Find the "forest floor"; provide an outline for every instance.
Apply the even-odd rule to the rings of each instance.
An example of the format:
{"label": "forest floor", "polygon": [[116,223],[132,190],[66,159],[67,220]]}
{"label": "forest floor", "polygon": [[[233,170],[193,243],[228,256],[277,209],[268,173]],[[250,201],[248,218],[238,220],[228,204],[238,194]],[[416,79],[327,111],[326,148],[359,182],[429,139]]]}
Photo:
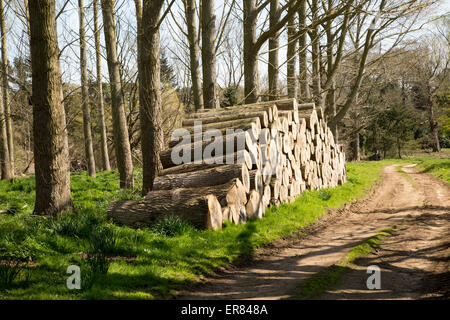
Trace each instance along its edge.
{"label": "forest floor", "polygon": [[[177,297],[179,299],[308,299],[312,298],[329,299],[450,299],[450,188],[448,184],[430,175],[420,171],[413,165],[395,165],[384,166],[382,182],[374,191],[363,199],[337,210],[332,210],[315,223],[301,236],[294,234],[286,238],[277,240],[263,248],[241,267],[222,270]],[[366,268],[371,265],[377,265],[381,270],[381,290],[368,290],[366,283],[369,275]]]}

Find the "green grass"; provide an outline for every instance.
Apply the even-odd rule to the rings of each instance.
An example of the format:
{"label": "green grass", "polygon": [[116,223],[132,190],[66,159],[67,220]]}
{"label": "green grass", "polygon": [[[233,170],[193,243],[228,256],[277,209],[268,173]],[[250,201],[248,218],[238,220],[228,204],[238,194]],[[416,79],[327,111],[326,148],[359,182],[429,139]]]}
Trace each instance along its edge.
{"label": "green grass", "polygon": [[[146,299],[165,298],[220,266],[235,262],[241,258],[253,254],[256,248],[311,224],[326,212],[326,208],[337,208],[364,195],[370,187],[380,179],[381,167],[396,161],[385,161],[376,162],[347,163],[348,182],[338,188],[303,193],[294,203],[268,209],[263,219],[240,225],[227,224],[219,231],[197,230],[178,221],[168,220],[151,229],[135,230],[127,227],[117,226],[107,220],[105,212],[111,201],[130,199],[141,199],[139,188],[142,180],[141,172],[136,169],[135,180],[138,187],[134,190],[120,190],[118,172],[99,172],[96,178],[87,177],[85,173],[71,175],[71,189],[76,212],[54,219],[31,216],[34,203],[34,177],[0,181],[0,226],[0,261],[2,255],[26,256],[31,259],[29,267],[21,273],[11,288],[0,291],[0,299]],[[67,266],[74,264],[88,272],[85,256],[91,246],[92,233],[99,227],[109,227],[117,236],[117,242],[109,255],[111,263],[107,274],[98,276],[92,288],[79,291],[71,291],[66,288]]]}
{"label": "green grass", "polygon": [[339,283],[345,273],[347,273],[353,270],[351,266],[356,260],[365,256],[372,252],[373,248],[379,244],[382,240],[396,231],[395,225],[393,228],[386,229],[379,232],[361,243],[352,249],[340,262],[329,267],[324,270],[314,274],[305,281],[300,284],[298,291],[297,298],[302,300],[309,299],[317,299],[331,287]]}
{"label": "green grass", "polygon": [[441,155],[441,158],[433,156],[417,156],[407,157],[401,160],[402,162],[417,163],[420,170],[425,173],[429,173],[444,181],[450,185],[450,153],[448,150],[444,150]]}

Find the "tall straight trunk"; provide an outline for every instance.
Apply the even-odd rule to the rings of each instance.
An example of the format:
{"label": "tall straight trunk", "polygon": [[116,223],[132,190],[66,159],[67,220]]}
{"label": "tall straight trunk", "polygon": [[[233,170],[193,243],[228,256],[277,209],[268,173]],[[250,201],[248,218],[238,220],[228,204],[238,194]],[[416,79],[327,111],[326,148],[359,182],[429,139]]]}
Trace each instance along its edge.
{"label": "tall straight trunk", "polygon": [[355,134],[354,141],[354,160],[356,161],[360,161],[360,135],[358,130]]}
{"label": "tall straight trunk", "polygon": [[438,126],[436,121],[434,118],[434,112],[433,108],[432,95],[430,86],[428,86],[428,97],[427,102],[428,116],[430,128],[432,148],[433,152],[439,152],[441,151],[439,139],[438,134]]}
{"label": "tall straight trunk", "polygon": [[[279,32],[275,32],[273,37],[269,38],[268,68],[269,96],[269,100],[277,100],[279,96],[278,80],[279,76],[279,63],[278,59],[279,37]],[[271,28],[273,28],[279,20],[279,0],[271,0],[270,2],[269,23]]]}
{"label": "tall straight trunk", "polygon": [[202,28],[202,58],[203,80],[203,87],[204,109],[214,109],[219,108],[219,104],[217,90],[216,67],[215,37],[216,31],[215,22],[216,18],[214,10],[214,0],[201,0],[202,4],[202,14],[201,18]]}
{"label": "tall straight trunk", "polygon": [[[312,28],[311,34],[311,48],[312,70],[312,79],[314,100],[316,104],[320,106],[322,104],[321,93],[321,87],[320,64],[320,38],[319,34],[318,26]],[[312,20],[315,21],[318,19],[318,0],[312,0],[311,8],[312,14]]]}
{"label": "tall straight trunk", "polygon": [[162,169],[159,154],[163,147],[164,143],[164,139],[162,127],[162,109],[161,96],[160,73],[160,42],[159,21],[164,0],[156,0],[154,1],[144,1],[141,28],[138,32],[139,44],[141,52],[139,57],[141,61],[139,65],[139,89],[140,109],[141,143],[143,166],[143,181],[142,194],[146,194],[152,189],[154,180],[158,171]]}
{"label": "tall straight trunk", "polygon": [[97,0],[93,0],[94,18],[94,34],[96,57],[97,86],[98,103],[99,113],[98,117],[101,141],[102,168],[106,171],[110,171],[111,169],[107,141],[107,136],[105,120],[104,109],[104,103],[102,79],[102,75],[100,45],[100,30],[98,22],[98,5]]}
{"label": "tall straight trunk", "polygon": [[[5,115],[4,105],[2,97],[0,97],[0,164],[1,180],[13,178],[11,167],[9,152],[6,126]],[[2,93],[0,90],[0,96]]]}
{"label": "tall straight trunk", "polygon": [[201,79],[199,57],[199,40],[197,35],[196,8],[196,0],[184,0],[185,10],[187,25],[187,31],[189,47],[190,59],[190,67],[192,86],[193,98],[195,110],[199,110],[204,108],[203,96],[201,84]]}
{"label": "tall straight trunk", "polygon": [[296,25],[295,16],[292,16],[288,22],[288,35],[287,58],[287,80],[288,98],[297,98],[298,92],[297,94],[298,89],[296,71],[296,62],[297,42],[295,38],[295,35],[297,31]]}
{"label": "tall straight trunk", "polygon": [[14,136],[13,122],[11,116],[9,93],[8,68],[8,63],[6,41],[6,32],[4,9],[3,0],[0,0],[0,24],[1,34],[2,68],[3,99],[5,121],[6,125],[7,139],[11,171],[11,175],[14,176],[15,175]]}
{"label": "tall straight trunk", "polygon": [[306,0],[300,0],[300,7],[298,12],[299,20],[299,30],[305,32],[300,35],[299,40],[299,98],[301,102],[305,102],[310,100],[311,96],[310,95],[308,75],[307,68],[307,43],[306,20]]}
{"label": "tall straight trunk", "polygon": [[[326,99],[327,109],[327,118],[333,118],[336,114],[336,88],[335,81],[333,80],[327,93]],[[334,124],[330,125],[330,130],[332,131],[336,144],[338,141],[338,132],[337,123],[332,123]]]}
{"label": "tall straight trunk", "polygon": [[[325,110],[326,119],[332,119],[336,114],[336,101],[335,82],[334,78],[330,79],[327,77],[333,77],[333,70],[335,67],[334,51],[333,49],[335,36],[332,32],[332,21],[328,21],[325,25],[326,37],[327,42],[326,47],[327,73],[326,71],[327,79],[327,83],[330,81],[329,87],[326,92],[326,99],[322,101],[326,102]],[[337,141],[337,125],[336,123],[329,126],[332,132],[336,143]],[[333,0],[328,0],[328,8],[331,8]]]}
{"label": "tall straight trunk", "polygon": [[85,18],[84,9],[84,5],[83,0],[78,0],[79,12],[79,26],[80,48],[80,58],[81,80],[82,101],[83,117],[83,128],[85,144],[85,155],[87,163],[87,174],[92,177],[96,177],[95,159],[93,149],[93,145],[91,124],[91,120],[89,100],[88,86],[87,75],[87,62],[85,32],[85,27],[84,22]]}
{"label": "tall straight trunk", "polygon": [[130,189],[134,187],[133,166],[129,138],[124,108],[124,104],[120,74],[119,63],[117,53],[117,48],[115,30],[114,5],[114,0],[101,0],[104,28],[104,32],[107,55],[107,60],[110,80],[113,127],[114,143],[118,169],[120,176],[120,187]]}
{"label": "tall straight trunk", "polygon": [[33,120],[36,196],[34,214],[43,215],[55,215],[59,212],[73,209],[70,188],[70,178],[69,163],[65,129],[66,125],[63,101],[61,77],[59,62],[59,52],[56,28],[55,0],[41,0],[39,1],[29,1],[30,29],[31,37],[30,41],[32,76],[32,90]]}
{"label": "tall straight trunk", "polygon": [[259,81],[257,59],[258,52],[255,52],[255,44],[257,39],[256,34],[257,18],[257,14],[254,0],[243,0],[244,14],[243,26],[244,30],[243,56],[244,62],[244,85],[245,103],[253,103],[258,101],[259,97]]}

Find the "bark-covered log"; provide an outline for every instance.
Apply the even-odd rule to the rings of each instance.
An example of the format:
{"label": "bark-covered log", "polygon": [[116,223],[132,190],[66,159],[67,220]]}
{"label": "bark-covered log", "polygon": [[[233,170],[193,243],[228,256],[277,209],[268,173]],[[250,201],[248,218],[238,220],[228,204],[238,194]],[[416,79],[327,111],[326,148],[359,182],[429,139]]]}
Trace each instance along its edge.
{"label": "bark-covered log", "polygon": [[125,201],[113,202],[110,206],[107,212],[107,216],[116,222],[125,225],[136,228],[151,226],[164,217],[170,214],[176,215],[185,221],[197,227],[217,230],[222,227],[222,211],[221,206],[215,196],[211,194],[196,196],[190,196],[182,193],[179,197],[172,197],[166,192],[162,192],[152,196],[151,200],[133,201]]}
{"label": "bark-covered log", "polygon": [[[194,126],[186,126],[181,129],[189,132],[189,134],[193,134],[207,131],[225,129],[230,129],[238,128],[244,126],[250,126],[252,135],[255,138],[259,136],[261,129],[261,123],[259,117],[255,117],[249,118],[220,122],[216,123],[211,123]],[[187,136],[184,133],[183,136]]]}
{"label": "bark-covered log", "polygon": [[[196,133],[191,133],[187,130],[184,135],[183,133],[184,132],[180,131],[178,132],[183,135],[175,135],[168,145],[170,149],[178,145],[183,145],[192,143],[195,141],[211,141],[211,131],[208,132],[204,131]],[[252,138],[257,137],[253,135],[261,131],[257,125],[253,122],[244,122],[240,125],[238,125],[231,128],[227,128],[217,129],[221,136],[230,135],[239,135],[239,132],[244,131],[249,133]]]}
{"label": "bark-covered log", "polygon": [[243,131],[231,135],[219,136],[211,141],[206,140],[202,141],[194,142],[190,144],[178,145],[172,148],[163,151],[160,154],[161,163],[164,169],[187,163],[192,163],[204,161],[206,163],[210,163],[214,161],[218,158],[223,159],[224,155],[233,153],[245,150],[254,151],[254,140],[248,132]]}
{"label": "bark-covered log", "polygon": [[204,187],[221,184],[225,184],[234,178],[239,178],[243,184],[247,193],[250,191],[250,181],[248,167],[244,164],[230,164],[228,165],[223,165],[203,170],[174,174],[169,174],[162,176],[157,176],[154,182],[153,190],[169,190],[177,188],[189,188]]}
{"label": "bark-covered log", "polygon": [[207,117],[186,119],[182,121],[182,126],[185,127],[194,126],[196,122],[200,121],[204,125],[214,123],[220,123],[224,122],[231,121],[246,119],[253,119],[257,116],[259,118],[262,126],[266,128],[269,124],[269,119],[268,112],[264,110],[251,110],[253,111],[241,112],[236,112],[232,114],[228,115],[223,115],[219,113],[213,116]]}
{"label": "bark-covered log", "polygon": [[248,169],[252,169],[253,165],[252,162],[251,157],[247,150],[242,150],[232,154],[210,159],[213,164],[208,164],[203,162],[198,164],[196,163],[189,163],[176,166],[165,169],[159,172],[159,176],[162,176],[170,174],[175,174],[192,172],[197,171],[214,168],[227,164],[245,164]]}
{"label": "bark-covered log", "polygon": [[221,109],[213,111],[204,109],[197,112],[189,115],[189,119],[199,119],[211,117],[222,116],[234,115],[243,112],[255,112],[266,111],[269,118],[269,122],[275,121],[278,117],[278,110],[275,104],[271,103],[264,103],[262,104],[254,104],[228,107]]}

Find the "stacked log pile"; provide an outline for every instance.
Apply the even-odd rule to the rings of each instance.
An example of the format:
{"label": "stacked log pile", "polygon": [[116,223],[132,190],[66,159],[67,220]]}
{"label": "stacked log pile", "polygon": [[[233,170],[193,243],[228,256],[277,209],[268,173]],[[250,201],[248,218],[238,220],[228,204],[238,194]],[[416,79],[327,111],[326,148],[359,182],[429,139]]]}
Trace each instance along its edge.
{"label": "stacked log pile", "polygon": [[168,149],[163,151],[160,156],[163,169],[154,181],[153,190],[141,201],[124,201],[112,203],[107,215],[120,223],[134,227],[150,226],[162,217],[170,214],[178,216],[197,227],[215,229],[220,229],[225,221],[231,221],[236,224],[263,217],[266,208],[270,205],[278,205],[283,202],[291,202],[304,191],[334,187],[346,181],[345,156],[342,147],[336,144],[331,131],[325,121],[323,111],[312,103],[298,104],[295,99],[280,100],[225,108],[217,110],[202,110],[189,116],[182,124],[183,128],[174,132]]}

